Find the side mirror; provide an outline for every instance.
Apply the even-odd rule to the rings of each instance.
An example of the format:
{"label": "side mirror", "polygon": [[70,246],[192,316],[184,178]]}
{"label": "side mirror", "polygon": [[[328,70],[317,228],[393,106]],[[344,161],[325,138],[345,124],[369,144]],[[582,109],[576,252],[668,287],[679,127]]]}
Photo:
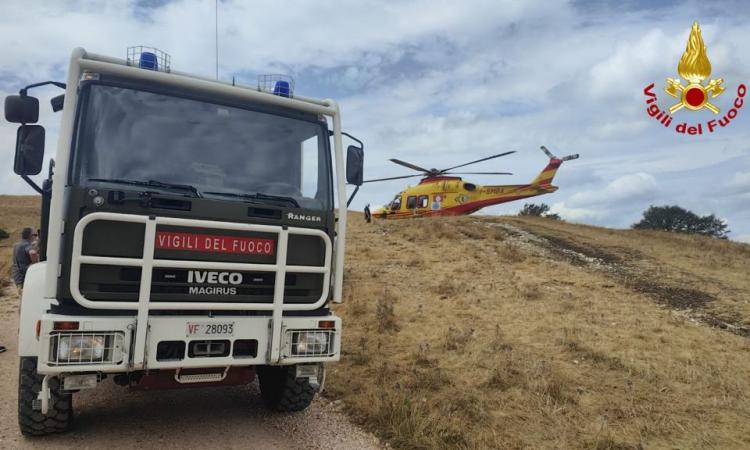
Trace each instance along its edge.
{"label": "side mirror", "polygon": [[37,98],[26,95],[10,95],[5,98],[4,107],[5,118],[8,122],[25,124],[30,123],[35,123],[38,121],[39,107],[39,102]]}
{"label": "side mirror", "polygon": [[45,138],[45,131],[43,127],[38,125],[23,125],[18,128],[15,159],[14,164],[14,172],[20,176],[36,175],[41,172],[43,162]]}
{"label": "side mirror", "polygon": [[64,106],[64,94],[62,94],[52,98],[50,101],[53,112],[57,112],[62,110]]}
{"label": "side mirror", "polygon": [[347,183],[357,186],[361,186],[363,183],[363,168],[364,152],[362,148],[352,145],[347,148],[346,173]]}

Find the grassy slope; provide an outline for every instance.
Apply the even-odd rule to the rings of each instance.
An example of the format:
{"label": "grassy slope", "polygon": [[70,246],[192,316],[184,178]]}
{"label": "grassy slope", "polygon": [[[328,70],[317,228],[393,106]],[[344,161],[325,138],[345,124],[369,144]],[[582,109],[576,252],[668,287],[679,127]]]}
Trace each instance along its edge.
{"label": "grassy slope", "polygon": [[326,386],[331,395],[342,398],[352,413],[370,428],[401,448],[503,447],[592,448],[748,448],[750,439],[745,430],[750,413],[749,382],[750,348],[746,326],[750,324],[749,247],[742,244],[661,233],[611,230],[535,219],[470,217],[364,224],[360,216],[352,215],[347,253],[346,303],[336,308],[345,323],[343,362],[333,366]]}
{"label": "grassy slope", "polygon": [[[745,431],[750,415],[750,344],[745,327],[750,326],[750,246],[733,243],[671,234],[612,230],[531,219],[471,217],[364,224],[360,215],[351,214],[344,304],[335,308],[345,319],[344,353],[341,363],[332,365],[326,389],[343,402],[360,421],[399,448],[512,447],[585,448],[664,448],[748,448],[750,439]],[[7,276],[11,245],[23,226],[37,226],[38,197],[0,197],[0,226],[13,235],[0,243],[0,274]]]}

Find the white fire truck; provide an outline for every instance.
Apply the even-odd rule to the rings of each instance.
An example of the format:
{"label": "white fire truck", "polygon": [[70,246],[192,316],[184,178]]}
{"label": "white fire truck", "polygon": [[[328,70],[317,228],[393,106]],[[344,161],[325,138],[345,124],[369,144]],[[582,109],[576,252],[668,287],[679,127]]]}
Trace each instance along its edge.
{"label": "white fire truck", "polygon": [[[341,115],[336,102],[296,96],[293,81],[279,76],[260,77],[258,87],[245,87],[172,71],[169,56],[153,48],[132,47],[124,60],[93,54],[77,47],[71,54],[67,83],[43,82],[27,86],[5,100],[5,119],[19,124],[14,170],[42,195],[41,262],[28,268],[24,287],[20,321],[19,425],[25,435],[40,435],[68,430],[73,418],[73,397],[77,391],[96,388],[105,378],[133,389],[149,389],[246,384],[258,377],[262,397],[270,408],[286,412],[306,409],[325,379],[325,363],[339,360],[342,321],[329,310],[330,302],[341,302],[346,224],[346,182],[358,187],[362,182],[363,143],[341,131]],[[66,90],[51,100],[53,111],[62,111],[57,150],[41,186],[29,177],[42,172],[45,132],[38,122],[39,102],[28,91],[48,83]],[[355,140],[344,156],[342,134]]]}

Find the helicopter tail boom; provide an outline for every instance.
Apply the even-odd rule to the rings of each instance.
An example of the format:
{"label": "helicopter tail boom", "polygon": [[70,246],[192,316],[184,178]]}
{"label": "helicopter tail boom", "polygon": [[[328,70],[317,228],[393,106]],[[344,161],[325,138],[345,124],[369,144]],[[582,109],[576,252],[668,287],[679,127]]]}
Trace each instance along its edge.
{"label": "helicopter tail boom", "polygon": [[572,160],[579,158],[578,154],[569,155],[561,158],[559,158],[554,155],[545,147],[541,146],[542,150],[550,159],[547,165],[531,183],[531,185],[540,187],[553,193],[557,188],[551,185],[553,179],[557,171],[564,161]]}
{"label": "helicopter tail boom", "polygon": [[554,177],[562,162],[561,159],[553,158],[531,183],[532,185],[545,186],[550,186]]}

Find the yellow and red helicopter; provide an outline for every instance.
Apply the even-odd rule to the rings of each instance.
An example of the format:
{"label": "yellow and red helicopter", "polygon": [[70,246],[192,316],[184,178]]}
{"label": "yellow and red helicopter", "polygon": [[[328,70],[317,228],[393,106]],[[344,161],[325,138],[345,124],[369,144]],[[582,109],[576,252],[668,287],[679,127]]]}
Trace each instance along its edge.
{"label": "yellow and red helicopter", "polygon": [[364,183],[419,177],[423,177],[419,184],[409,187],[396,195],[387,206],[377,208],[370,212],[373,217],[381,219],[397,219],[419,217],[471,214],[485,207],[554,192],[559,188],[551,184],[556,172],[564,161],[576,159],[580,156],[575,154],[559,158],[555,156],[545,147],[541,146],[542,150],[550,159],[546,167],[529,184],[511,185],[479,185],[465,181],[460,177],[451,175],[512,175],[508,172],[450,172],[455,169],[515,153],[515,151],[501,153],[441,170],[424,168],[398,159],[389,159],[394,163],[423,173],[420,174],[399,176],[367,180]]}

